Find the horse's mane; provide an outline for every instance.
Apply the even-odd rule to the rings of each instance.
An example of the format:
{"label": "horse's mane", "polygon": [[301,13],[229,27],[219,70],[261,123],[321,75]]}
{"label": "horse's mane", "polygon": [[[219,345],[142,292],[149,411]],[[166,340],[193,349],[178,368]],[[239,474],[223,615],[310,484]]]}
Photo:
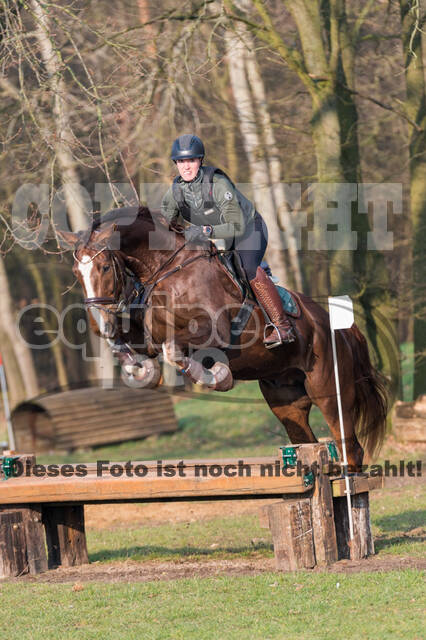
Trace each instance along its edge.
{"label": "horse's mane", "polygon": [[122,234],[128,235],[129,234],[135,238],[141,233],[145,233],[161,227],[166,231],[182,234],[182,228],[174,224],[170,224],[160,210],[151,210],[147,207],[143,205],[112,209],[104,214],[97,212],[93,214],[92,221],[92,226],[86,232],[85,242],[92,241],[96,242],[96,232],[101,230],[110,224],[116,224]]}
{"label": "horse's mane", "polygon": [[147,207],[142,205],[138,206],[116,208],[109,211],[104,214],[97,212],[93,214],[91,232],[98,230],[101,225],[105,225],[109,223],[114,223],[125,226],[130,225],[135,222],[145,218],[148,221],[153,221],[153,216],[161,222],[166,222],[164,217],[160,211],[152,211]]}

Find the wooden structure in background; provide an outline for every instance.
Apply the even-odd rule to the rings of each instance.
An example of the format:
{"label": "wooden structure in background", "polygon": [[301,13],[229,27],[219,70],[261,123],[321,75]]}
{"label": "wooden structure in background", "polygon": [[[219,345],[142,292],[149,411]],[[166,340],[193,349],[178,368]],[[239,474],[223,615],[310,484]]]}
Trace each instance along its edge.
{"label": "wooden structure in background", "polygon": [[178,429],[171,396],[163,389],[133,389],[123,385],[109,389],[94,387],[79,389],[44,395],[18,405],[11,414],[14,430],[17,450],[39,453],[55,450],[71,451],[77,448],[104,445],[143,438],[153,434],[173,432]]}
{"label": "wooden structure in background", "polygon": [[392,424],[394,435],[400,441],[418,447],[426,447],[426,395],[420,395],[414,402],[403,402],[399,401],[395,404],[393,409]]}
{"label": "wooden structure in background", "polygon": [[[75,465],[54,477],[38,468],[39,477],[31,474],[31,463],[28,467],[28,477],[23,474],[0,483],[0,576],[15,576],[25,572],[36,573],[57,566],[74,566],[88,561],[84,524],[84,504],[124,502],[155,502],[166,501],[262,498],[277,498],[276,503],[263,507],[261,516],[271,529],[277,569],[286,571],[330,564],[342,558],[359,559],[375,553],[370,526],[368,492],[372,479],[365,474],[352,477],[351,488],[355,539],[350,543],[344,492],[344,478],[331,474],[328,444],[295,445],[298,461],[320,473],[298,473],[295,467],[285,472],[279,457],[217,460],[163,461],[159,468],[157,461],[133,462],[128,474],[123,463],[111,463],[103,470],[92,464],[85,466],[85,474]],[[46,558],[42,525],[45,529],[48,553]],[[340,468],[337,464],[332,472],[340,474]]]}

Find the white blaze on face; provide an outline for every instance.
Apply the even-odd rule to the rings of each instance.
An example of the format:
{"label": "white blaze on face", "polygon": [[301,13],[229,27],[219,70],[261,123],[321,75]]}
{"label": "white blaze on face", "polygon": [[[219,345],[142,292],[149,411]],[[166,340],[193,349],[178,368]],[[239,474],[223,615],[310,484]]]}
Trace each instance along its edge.
{"label": "white blaze on face", "polygon": [[84,255],[79,262],[79,270],[82,276],[85,289],[86,289],[87,297],[91,298],[95,297],[93,286],[91,280],[91,273],[93,265],[93,262],[90,256]]}
{"label": "white blaze on face", "polygon": [[[87,298],[92,298],[96,297],[91,278],[91,274],[93,265],[93,261],[89,255],[83,255],[79,262],[79,270],[82,276],[85,289],[86,290]],[[102,315],[98,309],[90,307],[90,312],[97,324],[102,335],[104,333],[105,325],[104,319]]]}

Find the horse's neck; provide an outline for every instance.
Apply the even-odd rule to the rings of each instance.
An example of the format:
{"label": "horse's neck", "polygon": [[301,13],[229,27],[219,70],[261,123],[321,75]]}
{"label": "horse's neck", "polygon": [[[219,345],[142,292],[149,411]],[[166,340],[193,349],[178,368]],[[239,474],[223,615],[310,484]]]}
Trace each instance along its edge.
{"label": "horse's neck", "polygon": [[[192,271],[192,263],[184,264],[199,255],[206,255],[206,250],[183,247],[184,237],[170,230],[163,224],[153,225],[142,219],[133,229],[126,232],[121,239],[122,252],[128,258],[128,263],[135,275],[143,281],[157,280],[156,273],[159,278],[179,265],[183,266],[181,277]],[[228,299],[238,301],[240,297],[239,291],[236,286],[232,284],[224,271],[213,261],[208,268],[217,270],[214,276],[218,288],[214,288],[216,297],[219,290]],[[198,297],[203,289],[204,276],[199,276],[203,273],[196,261],[193,267],[199,275],[196,280],[198,284],[193,291],[194,298]]]}
{"label": "horse's neck", "polygon": [[[132,267],[136,275],[142,279],[146,279],[152,276],[160,269],[162,265],[167,263],[184,243],[183,237],[169,230],[161,224],[154,227],[150,225],[140,225],[136,232],[131,234],[122,235],[121,240],[121,250],[123,254],[129,258],[132,263]],[[192,256],[194,252],[183,249],[176,255],[176,263],[186,257],[189,252]],[[174,260],[169,264],[175,264]]]}

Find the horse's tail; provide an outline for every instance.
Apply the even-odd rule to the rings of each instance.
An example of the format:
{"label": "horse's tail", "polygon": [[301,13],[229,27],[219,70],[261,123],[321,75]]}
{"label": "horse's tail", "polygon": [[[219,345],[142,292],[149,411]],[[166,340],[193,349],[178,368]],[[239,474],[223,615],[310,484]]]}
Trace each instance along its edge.
{"label": "horse's tail", "polygon": [[386,432],[386,419],[388,407],[388,402],[385,379],[372,365],[369,355],[367,341],[355,324],[350,330],[352,348],[356,397],[353,412],[353,420],[357,427],[357,433],[367,453],[372,457],[379,452],[384,440]]}

